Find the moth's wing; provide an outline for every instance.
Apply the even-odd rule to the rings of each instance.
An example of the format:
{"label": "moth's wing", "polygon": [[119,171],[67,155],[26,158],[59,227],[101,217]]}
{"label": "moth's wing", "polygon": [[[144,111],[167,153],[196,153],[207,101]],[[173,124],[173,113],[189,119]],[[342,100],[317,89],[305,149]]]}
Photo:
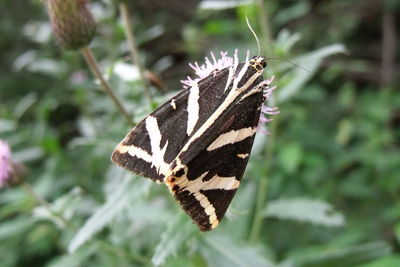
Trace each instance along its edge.
{"label": "moth's wing", "polygon": [[[135,126],[128,134],[118,145],[115,149],[111,157],[112,161],[116,164],[140,175],[150,178],[154,181],[163,182],[166,173],[169,169],[169,165],[176,157],[194,130],[193,120],[197,117],[198,124],[205,120],[220,104],[223,99],[224,90],[229,74],[229,69],[227,68],[216,72],[204,79],[198,82],[197,86],[186,89],[165,103]],[[202,113],[196,112],[196,105],[193,104],[197,98],[201,99],[199,109]],[[209,101],[212,97],[213,101]]]}
{"label": "moth's wing", "polygon": [[[237,102],[244,102],[240,100],[243,96],[248,99],[249,94],[254,93],[254,90],[262,89],[258,86],[263,80],[262,76],[253,68],[242,63],[236,68],[231,68],[230,71],[235,74],[229,79],[222,83],[216,83],[212,85],[218,90],[212,90],[212,93],[205,93],[198,97],[198,113],[199,115],[192,133],[189,140],[185,144],[182,150],[171,165],[171,175],[192,160],[217,138],[220,132],[230,127],[232,120],[238,119],[231,115],[240,110]],[[238,92],[240,87],[248,87],[239,94],[230,94]],[[256,77],[252,84],[245,85],[252,77]],[[188,107],[190,119],[191,115],[190,98]],[[237,82],[237,86],[233,87],[235,82]],[[201,89],[203,84],[199,83]],[[221,91],[221,87],[226,89]],[[217,111],[221,106],[221,110]]]}
{"label": "moth's wing", "polygon": [[[116,147],[112,153],[111,160],[116,164],[140,175],[150,178],[154,181],[158,181],[162,182],[164,177],[163,170],[168,167],[169,163],[165,158],[166,154],[177,154],[170,149],[174,144],[173,140],[185,139],[183,125],[180,121],[180,119],[185,111],[187,104],[189,89],[186,89],[165,103],[136,125]],[[171,131],[175,138],[167,141],[166,138],[161,136],[161,132]]]}
{"label": "moth's wing", "polygon": [[262,91],[248,97],[242,101],[233,106],[225,120],[225,125],[216,131],[216,136],[213,142],[206,147],[202,152],[197,154],[186,166],[184,170],[176,176],[168,178],[166,182],[174,196],[182,206],[186,213],[189,215],[202,231],[206,231],[211,230],[217,226],[223,217],[239,186],[249,158],[253,143],[259,119],[261,106],[264,101]]}

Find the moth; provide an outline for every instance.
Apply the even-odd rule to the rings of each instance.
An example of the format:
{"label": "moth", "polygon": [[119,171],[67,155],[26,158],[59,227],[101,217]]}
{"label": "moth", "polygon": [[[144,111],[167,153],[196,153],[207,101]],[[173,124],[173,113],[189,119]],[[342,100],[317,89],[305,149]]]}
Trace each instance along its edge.
{"label": "moth", "polygon": [[[266,65],[266,58],[258,55],[239,64],[236,52],[234,58],[229,58],[221,52],[222,58],[219,62],[212,53],[214,64],[207,58],[207,64],[200,67],[196,62],[197,72],[206,72],[206,67],[215,68],[198,80],[189,80],[187,88],[172,98],[138,123],[116,147],[111,158],[114,163],[142,176],[149,178],[156,182],[165,184],[184,210],[202,231],[212,230],[220,223],[239,186],[249,158],[263,105],[273,88],[269,87],[271,80],[263,80],[262,73]],[[267,112],[272,110],[267,108],[263,111]]]}

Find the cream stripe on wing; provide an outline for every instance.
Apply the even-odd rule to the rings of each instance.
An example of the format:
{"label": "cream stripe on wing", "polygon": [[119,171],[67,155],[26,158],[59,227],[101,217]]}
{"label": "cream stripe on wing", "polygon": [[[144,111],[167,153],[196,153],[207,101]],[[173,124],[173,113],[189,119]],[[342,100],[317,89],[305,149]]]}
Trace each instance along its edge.
{"label": "cream stripe on wing", "polygon": [[243,154],[237,154],[237,158],[238,157],[242,159],[247,159],[245,158],[249,157],[249,153],[245,153]]}
{"label": "cream stripe on wing", "polygon": [[152,159],[151,155],[149,154],[144,150],[138,147],[131,145],[124,145],[121,143],[116,147],[115,151],[116,151],[122,154],[128,153],[130,156],[139,158],[149,163],[151,163]]}
{"label": "cream stripe on wing", "polygon": [[172,194],[176,193],[172,190],[174,185],[178,185],[180,189],[178,190],[187,191],[194,196],[208,217],[210,225],[212,229],[216,227],[219,223],[214,206],[204,194],[199,191],[204,190],[214,190],[218,189],[223,190],[234,190],[239,187],[240,183],[235,177],[223,177],[215,175],[209,180],[203,182],[203,178],[209,173],[205,172],[194,180],[188,180],[186,176],[180,178],[174,183],[169,182],[167,178],[165,181]]}
{"label": "cream stripe on wing", "polygon": [[208,198],[199,192],[197,192],[193,194],[193,195],[202,207],[203,208],[205,213],[208,215],[210,224],[212,229],[213,229],[219,224],[219,220],[218,220],[216,215],[216,211],[213,205],[209,202]]}
{"label": "cream stripe on wing", "polygon": [[186,190],[194,194],[196,192],[203,190],[218,190],[216,189],[225,190],[232,190],[237,189],[240,183],[235,177],[222,177],[217,175],[213,176],[210,180],[204,181],[203,182],[203,178],[207,175],[207,172],[202,175],[194,180],[189,180],[185,177],[180,178],[176,184],[180,186],[182,190]]}
{"label": "cream stripe on wing", "polygon": [[[203,135],[204,133],[217,119],[237,97],[257,79],[261,75],[260,73],[256,73],[252,76],[249,79],[242,87],[238,89],[237,86],[242,77],[245,73],[247,68],[250,64],[246,63],[241,70],[238,76],[234,81],[234,85],[228,95],[218,108],[194,134],[188,141],[182,149],[180,154],[186,151],[193,142],[195,140]],[[177,166],[177,168],[181,168],[181,166]]]}
{"label": "cream stripe on wing", "polygon": [[224,93],[229,87],[229,86],[231,83],[233,79],[233,77],[236,71],[237,65],[235,65],[231,67],[230,66],[229,71],[228,78],[224,89]]}
{"label": "cream stripe on wing", "polygon": [[164,174],[164,176],[169,168],[169,164],[168,164],[164,161],[164,157],[168,144],[168,140],[165,144],[163,148],[161,148],[161,138],[162,138],[160,130],[156,118],[152,116],[148,116],[146,119],[145,123],[146,125],[146,129],[149,135],[152,155],[151,164],[152,168],[154,165],[157,169],[158,174]]}
{"label": "cream stripe on wing", "polygon": [[190,89],[190,94],[189,92],[187,111],[188,111],[187,130],[187,135],[189,136],[192,132],[199,118],[199,101],[198,103],[199,97],[199,89],[198,84],[194,84]]}
{"label": "cream stripe on wing", "polygon": [[220,135],[207,147],[207,151],[211,151],[219,148],[229,144],[233,144],[237,142],[239,142],[255,134],[257,128],[253,128],[249,127],[248,128],[244,128],[239,130],[232,130],[226,133],[224,133]]}
{"label": "cream stripe on wing", "polygon": [[241,182],[235,179],[237,178],[233,177],[223,177],[216,175],[215,175],[208,181],[204,182],[202,189],[203,190],[213,190],[217,189],[226,190],[233,190],[238,188]]}
{"label": "cream stripe on wing", "polygon": [[241,97],[240,101],[241,101],[250,96],[254,94],[262,91],[263,90],[262,86],[258,85],[252,89]]}

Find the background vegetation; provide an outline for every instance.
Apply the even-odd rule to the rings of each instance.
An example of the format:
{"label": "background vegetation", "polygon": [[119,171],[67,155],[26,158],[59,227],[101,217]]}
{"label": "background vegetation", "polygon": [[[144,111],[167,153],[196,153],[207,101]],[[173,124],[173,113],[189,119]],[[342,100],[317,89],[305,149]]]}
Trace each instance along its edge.
{"label": "background vegetation", "polygon": [[38,1],[2,0],[0,6],[0,136],[11,145],[14,161],[24,163],[29,170],[24,177],[26,183],[0,189],[0,266],[271,266],[400,266],[400,106],[398,58],[399,1],[359,0],[313,0],[287,1],[269,0],[252,2],[176,0],[128,1],[143,67],[160,77],[162,88],[151,86],[152,103],[145,97],[142,83],[131,63],[117,4],[110,1],[92,1],[90,6],[97,22],[97,34],[91,46],[109,80],[131,114],[137,122],[181,88],[179,81],[192,73],[187,63],[201,60],[212,51],[234,51],[237,47],[243,60],[247,49],[256,54],[256,43],[245,22],[246,14],[261,39],[263,55],[291,60],[308,69],[309,73],[281,61],[270,60],[266,78],[275,75],[276,92],[273,102],[281,111],[269,125],[270,135],[258,135],[244,180],[222,224],[212,233],[200,233],[176,204],[166,188],[113,166],[109,160],[111,152],[130,127],[101,90],[78,52],[61,50],[54,42],[44,4]]}

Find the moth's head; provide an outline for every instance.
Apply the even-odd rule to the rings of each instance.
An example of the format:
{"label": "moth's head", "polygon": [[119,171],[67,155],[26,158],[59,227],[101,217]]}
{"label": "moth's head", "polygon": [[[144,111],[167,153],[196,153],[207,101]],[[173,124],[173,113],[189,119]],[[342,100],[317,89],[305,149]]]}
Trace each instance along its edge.
{"label": "moth's head", "polygon": [[249,62],[252,67],[258,72],[262,72],[264,68],[266,68],[267,65],[266,58],[261,56],[254,56]]}

